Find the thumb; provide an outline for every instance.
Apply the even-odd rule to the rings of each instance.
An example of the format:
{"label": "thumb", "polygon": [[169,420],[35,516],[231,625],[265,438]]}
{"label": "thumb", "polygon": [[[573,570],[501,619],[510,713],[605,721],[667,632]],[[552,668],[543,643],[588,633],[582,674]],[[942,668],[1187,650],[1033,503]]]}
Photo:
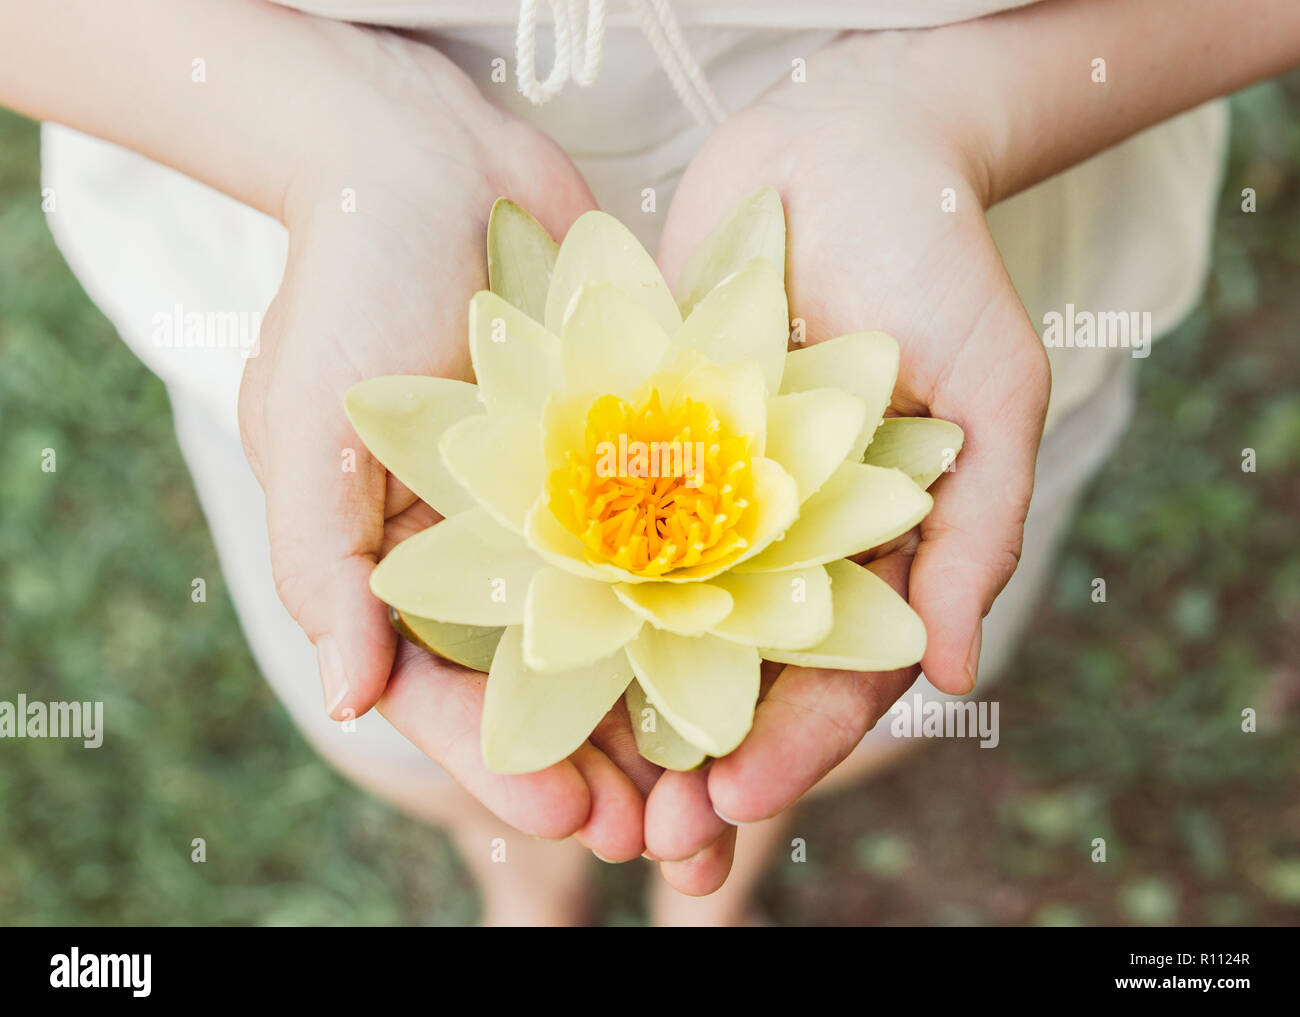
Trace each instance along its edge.
{"label": "thumb", "polygon": [[[265,376],[266,365],[250,363],[240,394],[241,422],[245,446],[266,495],[267,522],[274,579],[280,599],[316,647],[326,713],[334,719],[345,720],[367,712],[384,692],[394,657],[397,636],[387,621],[386,609],[369,591],[369,578],[379,555],[384,531],[386,472],[366,451],[343,412],[342,393],[348,382],[333,385],[308,363],[300,371],[292,368],[302,344],[292,327],[271,339],[275,376]],[[311,359],[318,364],[327,358],[317,348]]]}
{"label": "thumb", "polygon": [[931,399],[930,413],[961,425],[966,435],[961,454],[934,490],[934,507],[921,526],[921,537],[910,579],[910,601],[925,622],[928,638],[922,668],[928,680],[941,691],[962,696],[975,686],[983,620],[1018,564],[1050,386],[1046,354],[1010,284],[994,298]]}

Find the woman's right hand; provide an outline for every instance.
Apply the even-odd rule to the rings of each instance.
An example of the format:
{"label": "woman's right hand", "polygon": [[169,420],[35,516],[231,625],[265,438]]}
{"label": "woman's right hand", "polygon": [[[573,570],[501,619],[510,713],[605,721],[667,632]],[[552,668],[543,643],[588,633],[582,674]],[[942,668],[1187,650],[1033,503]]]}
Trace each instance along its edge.
{"label": "woman's right hand", "polygon": [[[478,741],[485,677],[399,642],[367,581],[376,563],[394,544],[441,518],[369,455],[344,414],[344,393],[359,380],[393,373],[469,378],[466,307],[473,292],[485,288],[485,227],[493,199],[504,194],[526,207],[556,236],[595,202],[569,158],[545,136],[487,103],[463,74],[433,48],[391,33],[350,27],[349,54],[367,74],[353,104],[330,112],[325,140],[295,176],[285,196],[284,216],[291,238],[285,275],[262,328],[260,355],[248,361],[240,396],[241,431],[248,459],[265,492],[273,568],[279,596],[317,648],[327,709],[335,719],[361,715],[376,705],[392,724],[506,822],[526,833],[553,839],[572,835],[609,860],[633,859],[643,851],[643,796],[629,772],[647,788],[657,774],[635,755],[630,729],[610,719],[569,759],[538,773],[507,777],[486,770]],[[355,453],[355,471],[343,469],[348,448]]]}

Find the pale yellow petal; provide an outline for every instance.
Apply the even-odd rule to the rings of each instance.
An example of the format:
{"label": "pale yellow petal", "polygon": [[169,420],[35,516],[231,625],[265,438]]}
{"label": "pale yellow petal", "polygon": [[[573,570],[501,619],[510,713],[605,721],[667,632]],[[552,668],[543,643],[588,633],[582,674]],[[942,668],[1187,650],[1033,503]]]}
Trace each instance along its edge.
{"label": "pale yellow petal", "polygon": [[834,626],[825,639],[812,647],[801,650],[762,648],[760,652],[767,659],[799,666],[873,672],[893,670],[917,664],[925,653],[926,631],[920,617],[888,584],[867,569],[847,560],[827,564],[834,607]]}
{"label": "pale yellow petal", "polygon": [[403,612],[444,622],[483,626],[522,624],[528,584],[544,563],[519,536],[498,524],[485,509],[476,507],[422,531],[399,544],[377,566],[371,575],[370,588],[377,597]]}
{"label": "pale yellow petal", "polygon": [[546,304],[544,321],[549,330],[560,336],[571,301],[584,283],[595,281],[612,283],[646,309],[667,335],[674,335],[681,324],[680,312],[654,260],[626,227],[615,218],[603,212],[591,211],[579,217],[565,236],[553,269]]}
{"label": "pale yellow petal", "polygon": [[711,361],[696,350],[673,346],[671,343],[660,367],[656,372],[645,379],[639,389],[635,392],[631,401],[638,404],[646,398],[652,389],[658,391],[665,402],[669,402],[683,379],[697,369],[711,365]]}
{"label": "pale yellow petal", "polygon": [[800,648],[815,645],[830,633],[833,618],[831,585],[825,567],[814,567],[777,572],[743,574],[731,573],[716,577],[712,583],[730,593],[734,605],[730,614],[712,628],[712,632],[720,637],[753,646]]}
{"label": "pale yellow petal", "polygon": [[527,515],[544,490],[546,471],[537,423],[529,418],[487,414],[464,419],[446,430],[439,444],[439,451],[449,472],[499,523],[522,534]]}
{"label": "pale yellow petal", "polygon": [[570,394],[557,392],[547,401],[543,410],[541,427],[544,453],[548,469],[554,470],[565,465],[567,452],[582,450],[585,446],[585,427],[586,417],[595,398],[593,393]]}
{"label": "pale yellow petal", "polygon": [[660,582],[649,582],[637,584],[621,584],[613,587],[614,594],[632,611],[657,627],[683,635],[699,635],[705,633],[727,616],[731,609],[731,598],[729,594],[715,586],[700,582],[685,584],[668,584]]}
{"label": "pale yellow petal", "polygon": [[642,618],[630,610],[615,594],[609,583],[583,578],[552,568],[544,568],[535,575],[528,591],[525,612],[523,646],[524,661],[531,670],[545,672],[570,670],[607,657],[633,638],[642,625]]}
{"label": "pale yellow petal", "polygon": [[678,301],[684,314],[690,314],[698,302],[722,280],[758,257],[764,258],[776,268],[784,281],[786,235],[785,219],[780,196],[773,188],[765,187],[754,192],[739,202],[693,252],[683,266],[677,288]]}
{"label": "pale yellow petal", "polygon": [[845,460],[861,433],[865,412],[863,401],[839,388],[825,388],[777,396],[767,402],[767,446],[764,454],[780,463],[797,482],[801,502],[817,491]]}
{"label": "pale yellow petal", "polygon": [[482,291],[471,300],[469,314],[470,351],[482,402],[491,414],[539,416],[547,398],[562,384],[562,363],[559,339],[535,321],[494,293]]}
{"label": "pale yellow petal", "polygon": [[484,414],[476,386],[464,382],[441,378],[405,375],[376,377],[350,387],[345,397],[345,411],[366,448],[399,480],[444,517],[472,508],[475,502],[446,469],[438,452],[438,443],[446,429],[467,416]]}
{"label": "pale yellow petal", "polygon": [[538,323],[544,320],[548,290],[559,247],[546,231],[529,213],[508,199],[500,198],[494,203],[490,216],[487,235],[487,263],[490,289]]}
{"label": "pale yellow petal", "polygon": [[474,670],[487,672],[505,627],[487,627],[441,622],[417,616],[390,608],[390,622],[402,636],[429,652]]}
{"label": "pale yellow petal", "polygon": [[636,677],[652,703],[684,738],[714,756],[725,756],[741,742],[750,729],[759,688],[760,658],[756,649],[707,635],[695,637],[682,636],[647,626],[625,650]]}
{"label": "pale yellow petal", "polygon": [[741,572],[782,570],[821,564],[862,552],[891,540],[920,522],[930,510],[932,499],[900,471],[845,462],[821,489],[800,507],[798,520],[780,541],[770,546],[761,554],[738,566]]}
{"label": "pale yellow petal", "polygon": [[899,418],[884,419],[873,436],[863,461],[870,465],[901,470],[923,489],[929,488],[946,470],[951,469],[964,440],[964,433],[957,424],[935,418]]}
{"label": "pale yellow petal", "polygon": [[560,672],[540,674],[525,667],[522,651],[522,628],[513,625],[505,630],[490,670],[485,692],[481,730],[484,761],[490,770],[500,773],[522,773],[538,771],[562,760],[579,748],[621,695],[633,677],[623,650],[588,666]]}
{"label": "pale yellow petal", "polygon": [[563,325],[562,352],[565,389],[570,392],[593,392],[627,397],[658,367],[668,348],[667,334],[646,310],[617,286],[606,282],[592,282],[580,287]]}
{"label": "pale yellow petal", "polygon": [[[745,362],[725,367],[704,362],[680,375],[670,391],[659,390],[666,402],[683,397],[708,404],[726,431],[734,435],[752,435],[751,452],[755,455],[764,455],[766,436],[767,393],[761,367],[753,363]],[[670,375],[661,375],[646,381],[635,394],[634,402],[640,401],[648,392],[649,387]]]}
{"label": "pale yellow petal", "polygon": [[873,331],[845,335],[793,351],[787,355],[782,382],[782,393],[799,392],[828,387],[841,388],[860,398],[865,407],[864,427],[849,452],[849,458],[858,461],[889,405],[898,373],[899,353],[897,341],[884,332]]}
{"label": "pale yellow petal", "polygon": [[627,687],[624,696],[638,751],[642,757],[655,764],[671,770],[685,771],[697,768],[707,757],[706,753],[683,738],[649,701],[639,683],[635,680]]}
{"label": "pale yellow petal", "polygon": [[739,360],[753,361],[762,370],[768,395],[775,395],[779,389],[787,349],[789,326],[787,304],[782,274],[767,260],[755,259],[719,284],[696,305],[673,340],[673,346],[697,350],[715,364],[729,364]]}

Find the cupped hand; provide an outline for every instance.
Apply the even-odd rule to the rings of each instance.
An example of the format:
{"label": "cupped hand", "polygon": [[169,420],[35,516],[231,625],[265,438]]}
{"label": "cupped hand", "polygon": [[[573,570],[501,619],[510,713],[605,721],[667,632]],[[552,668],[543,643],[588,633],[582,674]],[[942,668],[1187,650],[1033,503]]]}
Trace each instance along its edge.
{"label": "cupped hand", "polygon": [[[929,83],[889,73],[892,42],[851,34],[808,60],[806,81],[782,83],[717,129],[688,168],[667,215],[659,259],[671,284],[686,258],[726,209],[761,185],[775,186],[784,201],[788,226],[787,283],[792,318],[802,319],[808,343],[868,329],[885,330],[899,341],[902,359],[890,412],[946,418],[964,428],[966,442],[953,468],[931,489],[935,506],[918,530],[876,552],[869,566],[908,598],[925,623],[929,640],[921,666],[936,689],[961,696],[975,687],[983,618],[1017,566],[1050,384],[1046,354],[1006,272],[983,217],[988,186],[977,132],[947,119],[942,99]],[[748,738],[733,753],[710,764],[707,774],[664,773],[646,803],[646,843],[658,858],[693,860],[663,866],[664,876],[685,893],[710,892],[726,878],[732,837],[720,815],[743,824],[783,812],[852,752],[864,735],[916,678],[917,668],[880,675],[787,667],[767,685]]]}
{"label": "cupped hand", "polygon": [[304,165],[285,197],[289,252],[282,285],[264,320],[260,355],[247,364],[240,396],[241,429],[248,459],[265,492],[274,574],[280,598],[317,648],[327,712],[335,719],[361,715],[377,704],[389,721],[502,819],[524,832],[553,839],[573,834],[603,857],[622,860],[642,852],[643,795],[616,759],[646,785],[656,776],[628,754],[632,739],[620,704],[589,742],[567,760],[537,773],[507,777],[486,770],[478,741],[485,677],[399,642],[367,581],[378,559],[399,541],[441,519],[370,456],[344,414],[344,392],[361,380],[387,374],[437,375],[468,380],[467,307],[473,292],[485,288],[485,228],[493,199],[505,194],[528,208],[557,236],[595,203],[581,175],[559,149],[541,134],[487,104],[461,72],[428,46],[398,36],[356,28],[348,55],[377,85],[358,92],[356,109],[330,110],[325,144]]}

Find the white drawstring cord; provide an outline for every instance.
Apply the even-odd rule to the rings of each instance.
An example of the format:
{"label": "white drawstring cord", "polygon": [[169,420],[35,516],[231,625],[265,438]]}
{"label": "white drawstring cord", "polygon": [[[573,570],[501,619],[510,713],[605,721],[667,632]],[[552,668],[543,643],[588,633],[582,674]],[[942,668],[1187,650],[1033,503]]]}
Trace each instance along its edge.
{"label": "white drawstring cord", "polygon": [[535,105],[543,104],[559,93],[570,78],[583,88],[592,84],[597,77],[603,49],[605,25],[605,0],[589,0],[587,15],[585,47],[580,62],[576,55],[578,17],[577,0],[547,0],[552,12],[555,47],[554,65],[543,82],[537,81],[535,64],[536,53],[537,0],[522,0],[516,38],[516,77],[519,91]]}
{"label": "white drawstring cord", "polygon": [[553,16],[553,31],[555,42],[554,65],[544,82],[538,82],[535,70],[537,0],[522,0],[516,39],[516,77],[518,90],[535,105],[543,104],[560,92],[569,78],[571,69],[570,28],[567,11],[562,5],[563,0],[548,0]]}
{"label": "white drawstring cord", "polygon": [[[578,0],[547,0],[552,13],[555,44],[554,64],[545,81],[538,82],[536,75],[537,0],[522,0],[516,38],[516,79],[519,92],[535,105],[541,105],[559,93],[570,78],[581,87],[590,86],[598,78],[603,49],[606,9],[605,0],[589,0],[581,56],[578,55]],[[682,103],[701,125],[713,126],[722,122],[726,114],[685,41],[668,0],[627,0],[637,13],[644,33]]]}
{"label": "white drawstring cord", "polygon": [[[717,98],[683,37],[672,9],[666,0],[628,0],[640,15],[642,28],[681,101],[703,126],[716,126],[726,120],[726,112]],[[652,10],[658,22],[651,18]]]}
{"label": "white drawstring cord", "polygon": [[[605,0],[590,0],[587,12],[585,47],[581,64],[576,59],[577,54],[573,53],[572,76],[575,83],[581,87],[587,87],[594,83],[598,75],[603,52],[605,28]],[[576,43],[578,18],[575,0],[569,0],[570,5],[568,14],[572,33]]]}

